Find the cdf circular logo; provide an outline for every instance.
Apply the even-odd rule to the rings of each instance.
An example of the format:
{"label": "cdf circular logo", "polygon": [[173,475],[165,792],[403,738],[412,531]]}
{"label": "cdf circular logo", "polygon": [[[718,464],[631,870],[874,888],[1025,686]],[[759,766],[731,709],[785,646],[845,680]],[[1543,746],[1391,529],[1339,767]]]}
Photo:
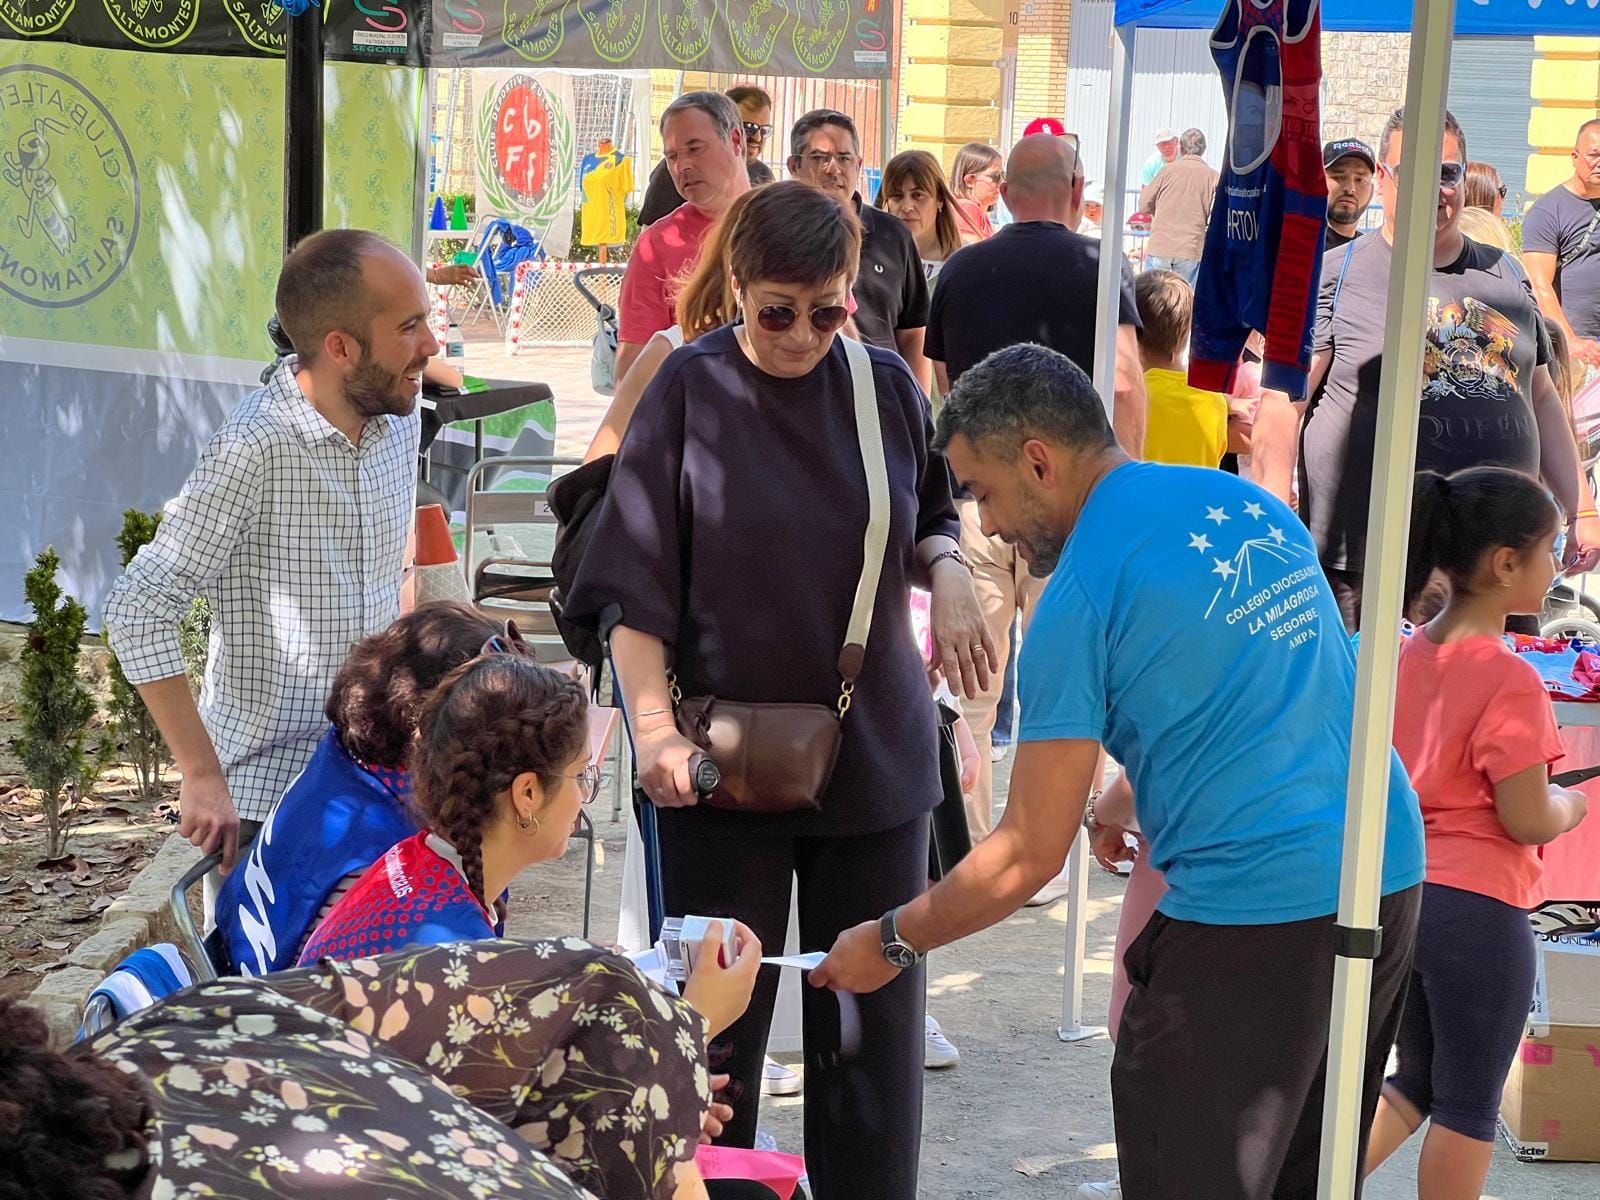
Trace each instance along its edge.
{"label": "cdf circular logo", "polygon": [[104,105],[80,84],[59,71],[41,66],[19,65],[0,68],[0,290],[40,308],[77,306],[100,293],[122,273],[131,256],[139,228],[140,189],[130,145]]}
{"label": "cdf circular logo", "polygon": [[508,81],[499,95],[494,114],[493,153],[496,172],[500,180],[525,207],[539,200],[545,191],[550,165],[551,122],[550,109],[544,89],[531,77],[518,75]]}

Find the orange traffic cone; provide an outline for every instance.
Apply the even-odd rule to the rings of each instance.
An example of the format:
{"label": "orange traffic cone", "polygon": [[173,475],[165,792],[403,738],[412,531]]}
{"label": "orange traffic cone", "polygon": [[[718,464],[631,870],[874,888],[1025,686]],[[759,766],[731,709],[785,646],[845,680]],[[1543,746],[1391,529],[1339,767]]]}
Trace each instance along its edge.
{"label": "orange traffic cone", "polygon": [[417,507],[411,544],[411,555],[402,586],[401,613],[409,612],[422,605],[442,601],[470,601],[470,595],[442,505],[432,504]]}

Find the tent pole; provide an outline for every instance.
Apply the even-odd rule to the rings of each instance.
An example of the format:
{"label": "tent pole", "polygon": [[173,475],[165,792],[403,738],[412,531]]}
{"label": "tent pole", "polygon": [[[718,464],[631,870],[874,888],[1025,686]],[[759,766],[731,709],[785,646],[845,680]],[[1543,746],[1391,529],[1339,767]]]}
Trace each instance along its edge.
{"label": "tent pole", "polygon": [[1318,1200],[1349,1200],[1363,1166],[1357,1160],[1374,948],[1361,946],[1378,931],[1396,674],[1427,323],[1426,304],[1433,266],[1438,178],[1456,0],[1414,0],[1402,149],[1403,162],[1387,302],[1386,340],[1382,363],[1362,609],[1363,636],[1359,650],[1338,921],[1344,931],[1337,940]]}
{"label": "tent pole", "polygon": [[285,51],[284,250],[286,255],[298,241],[323,227],[323,11],[311,6],[302,13],[287,17],[288,26]]}
{"label": "tent pole", "polygon": [[1110,415],[1114,405],[1117,330],[1119,325],[1123,232],[1127,214],[1123,186],[1128,166],[1127,127],[1133,99],[1135,25],[1128,23],[1116,26],[1112,38],[1106,142],[1105,172],[1102,179],[1103,207],[1096,317],[1094,385]]}

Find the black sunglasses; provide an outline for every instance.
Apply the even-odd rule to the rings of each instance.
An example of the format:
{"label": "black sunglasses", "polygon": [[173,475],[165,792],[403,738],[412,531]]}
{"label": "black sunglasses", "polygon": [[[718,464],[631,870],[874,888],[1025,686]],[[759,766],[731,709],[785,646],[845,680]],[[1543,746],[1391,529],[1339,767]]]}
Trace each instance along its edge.
{"label": "black sunglasses", "polygon": [[[759,308],[756,315],[758,324],[769,333],[782,333],[792,327],[800,315],[795,308],[787,305],[767,305]],[[815,307],[809,311],[810,323],[815,331],[822,334],[832,334],[839,330],[849,318],[849,310],[844,304]]]}
{"label": "black sunglasses", "polygon": [[771,135],[773,128],[772,124],[758,124],[750,122],[742,122],[743,129],[747,136],[765,138]]}

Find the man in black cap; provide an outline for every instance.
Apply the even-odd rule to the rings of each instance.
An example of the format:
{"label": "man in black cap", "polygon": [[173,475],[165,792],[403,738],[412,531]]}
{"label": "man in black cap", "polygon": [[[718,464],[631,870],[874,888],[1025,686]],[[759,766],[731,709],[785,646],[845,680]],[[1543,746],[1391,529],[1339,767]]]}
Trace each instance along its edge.
{"label": "man in black cap", "polygon": [[1329,141],[1324,147],[1323,155],[1328,194],[1326,249],[1330,250],[1354,240],[1359,235],[1358,224],[1373,199],[1375,183],[1376,160],[1372,150],[1363,142],[1354,138]]}

